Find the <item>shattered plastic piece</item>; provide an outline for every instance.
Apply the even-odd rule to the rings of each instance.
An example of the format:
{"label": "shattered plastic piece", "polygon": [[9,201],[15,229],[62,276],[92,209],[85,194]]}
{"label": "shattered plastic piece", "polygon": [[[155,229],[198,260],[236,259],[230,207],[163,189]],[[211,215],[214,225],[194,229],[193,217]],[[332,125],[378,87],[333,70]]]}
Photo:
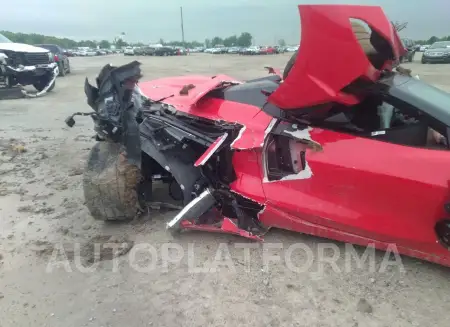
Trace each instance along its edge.
{"label": "shattered plastic piece", "polygon": [[234,140],[231,144],[230,147],[232,148],[236,148],[235,145],[236,142],[240,140],[242,136],[246,129],[246,126],[243,126],[240,130],[237,137]]}
{"label": "shattered plastic piece", "polygon": [[215,201],[214,197],[209,189],[204,190],[199,196],[195,198],[182,209],[172,220],[167,223],[166,228],[169,229],[177,229],[180,224],[180,222],[186,219],[191,219],[196,218],[202,215],[210,209],[211,209]]}
{"label": "shattered plastic piece", "polygon": [[210,145],[210,146],[195,163],[194,166],[196,167],[204,165],[219,148],[224,142],[228,136],[227,132],[220,137],[215,140],[215,142]]}

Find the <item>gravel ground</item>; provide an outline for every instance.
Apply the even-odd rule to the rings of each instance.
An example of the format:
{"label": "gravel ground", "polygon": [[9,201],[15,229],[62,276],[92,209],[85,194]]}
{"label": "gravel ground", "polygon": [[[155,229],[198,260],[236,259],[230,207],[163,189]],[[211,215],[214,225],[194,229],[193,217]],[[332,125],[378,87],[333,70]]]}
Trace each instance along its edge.
{"label": "gravel ground", "polygon": [[[410,258],[392,258],[388,263],[385,253],[377,252],[361,265],[349,257],[351,248],[340,243],[283,231],[272,231],[267,235],[265,248],[236,237],[192,232],[175,239],[165,231],[164,224],[174,215],[173,211],[153,211],[147,216],[127,224],[106,224],[93,221],[83,204],[81,177],[84,160],[93,142],[92,123],[88,117],[78,118],[74,129],[65,128],[64,119],[74,111],[89,111],[83,92],[83,83],[86,75],[92,80],[105,63],[122,64],[135,58],[119,56],[71,58],[73,74],[58,79],[55,90],[43,98],[0,101],[0,327],[15,326],[234,326],[448,326],[450,299],[449,269]],[[224,73],[240,79],[256,78],[265,74],[264,66],[284,67],[289,55],[248,57],[221,55],[194,54],[189,56],[160,58],[148,57],[136,58],[143,62],[144,79],[183,74],[211,74]],[[414,63],[405,65],[426,80],[450,92],[450,65],[421,65],[419,53]],[[355,248],[356,255],[363,256],[365,249]],[[318,257],[334,259],[334,264],[326,263]],[[265,261],[269,254],[276,257],[269,264]],[[105,245],[121,247],[116,252]],[[309,269],[288,269],[293,265]],[[292,251],[295,244],[304,248]],[[95,243],[102,247],[96,252]],[[177,263],[168,263],[167,257]]]}

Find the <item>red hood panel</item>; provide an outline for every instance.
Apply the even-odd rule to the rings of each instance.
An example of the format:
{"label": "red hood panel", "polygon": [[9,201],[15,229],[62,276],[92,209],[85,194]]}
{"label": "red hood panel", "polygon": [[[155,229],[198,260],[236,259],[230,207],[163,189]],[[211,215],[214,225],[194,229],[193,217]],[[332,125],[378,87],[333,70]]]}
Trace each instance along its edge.
{"label": "red hood panel", "polygon": [[404,51],[397,33],[380,6],[338,5],[299,5],[299,9],[301,20],[301,41],[297,58],[288,76],[278,89],[271,94],[268,101],[283,109],[297,109],[332,102],[337,102],[347,104],[356,104],[359,100],[354,95],[343,93],[341,90],[352,82],[359,78],[375,81],[379,78],[379,71],[373,67],[359,43],[353,31],[350,19],[358,19],[364,21],[384,39],[389,43],[395,58],[385,62],[384,68],[391,69],[392,64]]}
{"label": "red hood panel", "polygon": [[[139,87],[144,95],[153,100],[158,100],[166,98],[163,102],[172,105],[179,110],[188,109],[194,105],[207,94],[221,85],[224,81],[229,82],[236,82],[236,80],[229,76],[225,75],[218,75],[213,78],[209,76],[191,75],[189,76],[182,76],[163,78],[139,83]],[[187,94],[181,96],[180,91],[188,85],[193,85],[194,87],[188,90]]]}

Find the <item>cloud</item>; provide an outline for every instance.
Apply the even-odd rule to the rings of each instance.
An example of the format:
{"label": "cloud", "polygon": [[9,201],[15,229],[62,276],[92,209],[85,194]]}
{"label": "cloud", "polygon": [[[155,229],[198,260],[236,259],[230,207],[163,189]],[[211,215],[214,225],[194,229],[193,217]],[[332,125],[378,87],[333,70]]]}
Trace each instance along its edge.
{"label": "cloud", "polygon": [[429,0],[424,2],[405,0],[328,0],[324,1],[316,0],[277,0],[263,2],[255,0],[229,0],[225,2],[212,2],[208,0],[189,1],[185,0],[158,1],[154,0],[135,0],[122,1],[100,0],[94,1],[88,0],[22,0],[19,6],[8,6],[8,14],[2,16],[2,29],[18,32],[34,32],[43,34],[69,37],[77,39],[111,39],[122,31],[126,32],[128,40],[148,42],[164,39],[171,40],[181,39],[180,14],[180,6],[183,6],[185,34],[187,40],[202,40],[216,36],[223,37],[245,31],[251,32],[258,44],[273,43],[274,39],[283,38],[292,44],[299,41],[299,19],[296,5],[302,3],[337,3],[381,5],[392,20],[409,21],[408,27],[403,34],[412,38],[428,38],[433,35],[441,36],[450,33],[450,21],[447,14],[450,10],[450,3],[445,0]]}

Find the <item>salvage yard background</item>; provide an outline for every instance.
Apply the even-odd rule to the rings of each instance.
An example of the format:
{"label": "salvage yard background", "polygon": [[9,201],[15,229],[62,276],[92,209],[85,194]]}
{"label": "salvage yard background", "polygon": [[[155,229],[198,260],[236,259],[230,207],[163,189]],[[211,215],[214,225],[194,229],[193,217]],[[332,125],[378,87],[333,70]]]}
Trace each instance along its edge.
{"label": "salvage yard background", "polygon": [[[128,224],[107,224],[93,221],[83,204],[81,178],[84,160],[93,143],[93,124],[89,117],[77,118],[77,124],[71,129],[65,126],[64,119],[74,111],[89,111],[82,86],[87,75],[92,82],[104,64],[120,65],[130,61],[129,56],[71,57],[72,74],[57,79],[55,90],[43,98],[0,101],[0,326],[196,326],[362,326],[448,326],[448,313],[450,309],[450,269],[408,258],[403,258],[404,272],[391,265],[385,272],[371,271],[368,262],[359,268],[354,261],[349,272],[344,272],[346,265],[344,244],[333,242],[342,255],[336,262],[339,272],[329,264],[323,265],[324,273],[317,273],[321,265],[316,261],[306,274],[287,270],[283,254],[290,245],[300,242],[309,247],[317,258],[319,244],[328,241],[304,235],[272,230],[266,237],[266,243],[281,243],[284,249],[270,251],[274,255],[278,253],[283,260],[269,264],[268,272],[263,269],[261,244],[251,251],[249,268],[245,262],[244,250],[233,246],[238,242],[250,243],[238,237],[189,232],[176,239],[165,231],[165,223],[174,215],[174,211],[153,211],[147,216]],[[271,56],[252,56],[194,54],[180,57],[133,57],[141,62],[145,79],[176,75],[224,73],[242,80],[265,75],[264,66],[284,67],[290,54]],[[88,264],[94,262],[93,243],[123,243],[125,251],[140,243],[149,243],[156,249],[159,259],[155,269],[144,272],[130,266],[130,256],[126,254],[118,258],[118,271],[114,273],[110,252],[102,251],[101,262],[95,272],[83,272],[77,269],[73,243],[78,243],[81,249],[81,263]],[[186,259],[165,271],[160,256],[166,242],[179,243],[186,252],[191,243],[196,267],[208,267],[208,261],[214,258],[221,242],[228,246],[235,271],[225,267],[219,272],[198,273],[189,271]],[[404,65],[424,80],[450,92],[450,65],[421,65],[418,52],[413,63]],[[62,266],[46,273],[47,265],[57,244],[64,244],[72,272],[68,274]],[[301,251],[294,251],[290,259],[297,266],[303,266],[309,258]],[[140,251],[134,261],[151,267],[150,252]],[[380,268],[385,253],[376,254],[376,267]],[[359,249],[357,254],[362,255],[365,249]],[[326,251],[326,255],[332,256],[333,251]]]}

